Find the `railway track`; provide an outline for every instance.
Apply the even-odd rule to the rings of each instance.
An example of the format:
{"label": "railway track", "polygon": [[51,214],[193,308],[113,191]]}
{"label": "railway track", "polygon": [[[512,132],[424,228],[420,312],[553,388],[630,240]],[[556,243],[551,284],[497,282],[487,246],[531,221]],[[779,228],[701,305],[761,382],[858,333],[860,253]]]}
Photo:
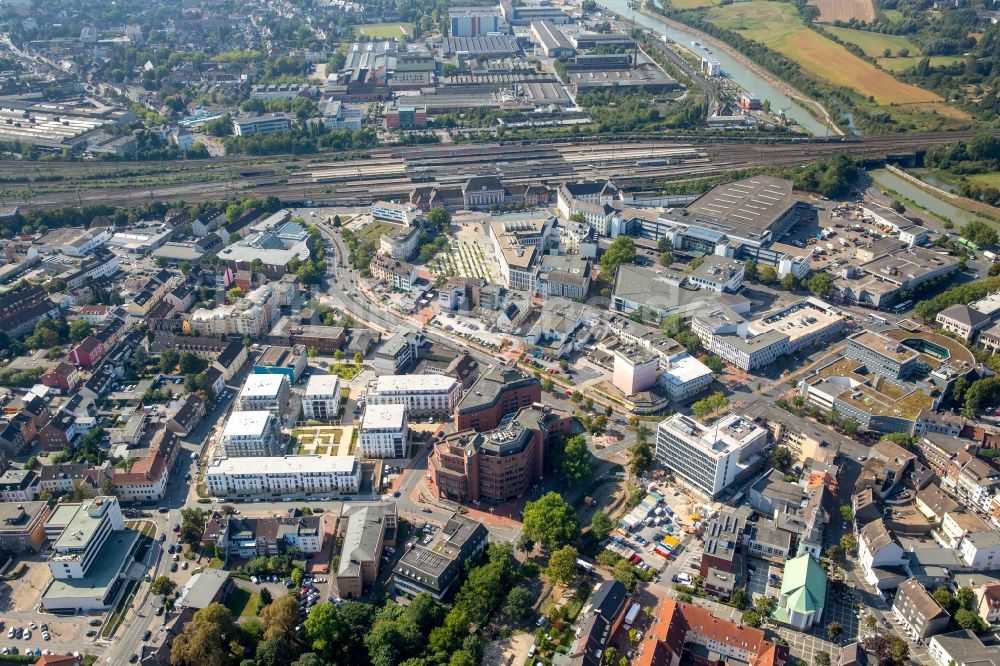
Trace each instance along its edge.
{"label": "railway track", "polygon": [[[0,162],[0,184],[5,204],[29,209],[93,203],[132,205],[154,201],[203,201],[245,196],[274,196],[286,200],[358,200],[405,195],[417,185],[457,185],[472,175],[497,175],[508,183],[553,185],[566,180],[613,178],[625,184],[651,183],[661,179],[711,174],[731,169],[808,162],[839,151],[862,157],[911,152],[940,143],[970,137],[973,132],[934,132],[922,134],[828,141],[807,139],[770,143],[731,141],[703,141],[693,137],[648,137],[622,136],[609,139],[582,138],[565,141],[434,146],[371,150],[363,157],[335,160],[314,156],[233,157],[175,162]],[[128,178],[177,180],[188,175],[197,180],[190,182],[128,184]],[[13,183],[12,178],[25,176],[38,182]]]}

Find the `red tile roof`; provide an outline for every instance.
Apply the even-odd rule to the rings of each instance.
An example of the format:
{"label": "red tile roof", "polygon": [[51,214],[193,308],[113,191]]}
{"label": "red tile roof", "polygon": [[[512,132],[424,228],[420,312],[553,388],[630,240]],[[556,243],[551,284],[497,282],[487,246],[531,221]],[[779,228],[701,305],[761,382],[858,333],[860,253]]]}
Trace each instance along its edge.
{"label": "red tile roof", "polygon": [[789,660],[788,646],[780,646],[766,640],[763,630],[730,622],[713,616],[707,609],[666,598],[657,610],[656,620],[647,639],[642,642],[635,666],[666,666],[672,662],[674,656],[680,656],[689,634],[745,651],[750,666],[784,666]]}

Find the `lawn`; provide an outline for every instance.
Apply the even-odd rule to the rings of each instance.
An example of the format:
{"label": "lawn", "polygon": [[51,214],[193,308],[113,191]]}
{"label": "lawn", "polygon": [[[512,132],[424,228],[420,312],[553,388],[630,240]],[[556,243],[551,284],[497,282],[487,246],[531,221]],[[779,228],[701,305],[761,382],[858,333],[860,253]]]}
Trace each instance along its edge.
{"label": "lawn", "polygon": [[988,173],[970,175],[966,177],[970,182],[979,185],[989,186],[1000,189],[1000,172],[992,172]]}
{"label": "lawn", "polygon": [[355,30],[358,34],[377,39],[387,39],[409,37],[413,31],[413,23],[381,23],[379,24],[374,24],[354,25]]}
{"label": "lawn", "polygon": [[792,4],[756,0],[710,9],[708,18],[721,27],[737,31],[745,37],[760,42],[800,64],[804,71],[839,86],[855,90],[864,95],[871,96],[881,105],[939,103],[942,99],[932,92],[901,82],[862,59],[852,54],[844,47],[807,28]]}
{"label": "lawn", "polygon": [[358,236],[365,242],[369,242],[378,245],[382,235],[403,229],[402,225],[396,225],[380,221],[372,221],[358,232]]}
{"label": "lawn", "polygon": [[911,54],[920,54],[920,48],[904,36],[882,34],[868,31],[836,27],[831,27],[824,28],[844,41],[852,43],[862,48],[866,55],[876,58],[882,58],[884,50],[888,47],[895,55],[901,49],[908,49]]}
{"label": "lawn", "polygon": [[226,607],[230,610],[235,618],[255,616],[259,598],[258,594],[250,591],[238,586],[236,586],[231,593],[226,603]]}
{"label": "lawn", "polygon": [[895,24],[902,18],[902,13],[900,10],[888,9],[884,9],[880,12],[885,18],[887,20]]}

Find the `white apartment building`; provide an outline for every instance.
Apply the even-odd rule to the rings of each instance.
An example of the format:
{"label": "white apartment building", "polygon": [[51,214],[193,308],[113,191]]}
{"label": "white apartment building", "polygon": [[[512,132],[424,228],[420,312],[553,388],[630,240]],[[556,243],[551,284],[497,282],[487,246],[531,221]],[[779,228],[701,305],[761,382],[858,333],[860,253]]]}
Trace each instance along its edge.
{"label": "white apartment building", "polygon": [[305,420],[330,421],[336,418],[339,410],[341,395],[340,381],[338,375],[313,375],[308,380],[302,401],[303,411]]}
{"label": "white apartment building", "polygon": [[278,425],[276,417],[270,411],[233,411],[228,419],[221,438],[224,454],[230,457],[257,457],[278,455],[283,452],[284,447],[278,436]]}
{"label": "white apartment building", "polygon": [[734,414],[728,415],[714,425],[706,426],[687,416],[676,414],[660,423],[657,430],[655,455],[658,462],[686,481],[690,486],[710,497],[715,497],[735,482],[752,473],[764,460],[767,441],[767,431],[750,420]]}
{"label": "white apartment building", "polygon": [[365,408],[357,444],[362,456],[369,458],[403,458],[407,456],[408,415],[406,404],[386,404],[384,405],[369,405]]}
{"label": "white apartment building", "polygon": [[401,204],[392,202],[378,201],[372,204],[370,211],[373,218],[410,226],[420,215],[420,209],[411,204]]}
{"label": "white apartment building", "polygon": [[287,402],[289,390],[288,376],[282,374],[249,374],[244,384],[237,399],[237,409],[245,411],[258,411],[263,410],[279,413],[283,405]]}
{"label": "white apartment building", "polygon": [[230,335],[235,334],[257,338],[270,330],[271,322],[277,309],[277,292],[272,285],[262,285],[244,296],[234,304],[222,305],[210,309],[200,308],[192,312],[188,325],[194,334],[209,336]]}
{"label": "white apartment building", "polygon": [[233,119],[233,135],[238,136],[245,136],[255,134],[271,134],[290,130],[291,126],[290,116],[279,111],[274,113],[252,114],[241,115]]}
{"label": "white apartment building", "polygon": [[63,525],[61,532],[52,545],[54,553],[49,562],[49,567],[55,580],[85,578],[96,562],[103,546],[113,532],[124,530],[125,525],[118,499],[110,496],[99,496],[92,500],[78,504],[61,504],[46,523],[46,531],[50,532],[50,525],[55,529]]}
{"label": "white apartment building", "polygon": [[357,493],[360,486],[360,466],[355,456],[302,455],[296,456],[254,458],[230,458],[214,459],[210,464],[205,476],[205,482],[210,493],[216,496],[237,495],[274,494]]}
{"label": "white apartment building", "polygon": [[442,375],[384,375],[373,380],[369,383],[365,400],[367,405],[401,404],[406,406],[410,415],[428,415],[451,416],[461,396],[461,384],[454,378]]}

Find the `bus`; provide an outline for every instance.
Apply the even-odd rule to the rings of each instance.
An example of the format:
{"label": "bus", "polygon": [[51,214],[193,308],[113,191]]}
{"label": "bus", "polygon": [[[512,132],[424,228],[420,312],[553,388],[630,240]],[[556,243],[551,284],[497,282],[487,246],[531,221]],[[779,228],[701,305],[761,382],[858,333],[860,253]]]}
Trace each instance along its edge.
{"label": "bus", "polygon": [[877,315],[871,314],[873,315],[869,315],[869,319],[874,323],[882,325],[887,325],[888,321],[883,317]]}
{"label": "bus", "polygon": [[893,311],[895,314],[899,314],[911,307],[913,303],[912,300],[907,300],[893,307]]}

